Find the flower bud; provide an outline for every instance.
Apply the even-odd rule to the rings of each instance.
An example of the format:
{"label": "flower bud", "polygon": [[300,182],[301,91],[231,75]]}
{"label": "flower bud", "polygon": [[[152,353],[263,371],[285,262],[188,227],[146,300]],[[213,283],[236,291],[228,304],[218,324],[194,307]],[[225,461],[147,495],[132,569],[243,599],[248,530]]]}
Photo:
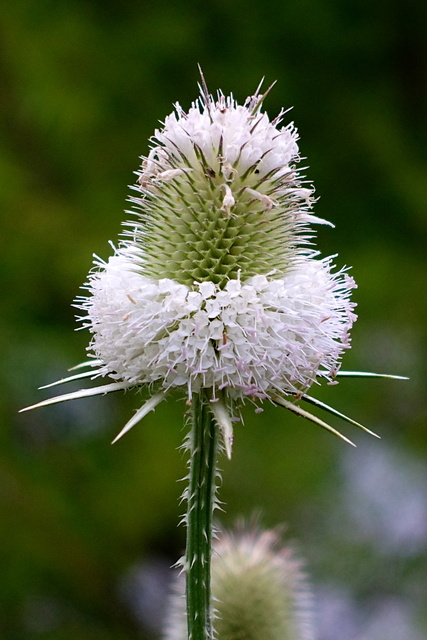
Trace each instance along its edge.
{"label": "flower bud", "polygon": [[[260,531],[253,528],[246,530],[240,527],[236,532],[229,533],[221,532],[214,545],[214,553],[212,559],[212,591],[214,614],[214,637],[218,640],[313,640],[312,597],[302,565],[290,547],[280,545],[277,530]],[[170,600],[166,623],[165,640],[186,640],[186,631],[184,588],[183,576],[179,576]]]}

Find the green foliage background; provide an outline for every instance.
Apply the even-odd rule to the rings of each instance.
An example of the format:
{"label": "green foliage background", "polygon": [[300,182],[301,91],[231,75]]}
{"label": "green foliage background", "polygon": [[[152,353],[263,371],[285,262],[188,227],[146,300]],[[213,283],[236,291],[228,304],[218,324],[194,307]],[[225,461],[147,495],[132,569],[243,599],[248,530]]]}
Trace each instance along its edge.
{"label": "green foliage background", "polygon": [[[411,375],[411,382],[345,381],[316,394],[381,433],[381,444],[362,434],[351,434],[367,456],[390,451],[396,469],[369,488],[381,503],[384,487],[397,486],[396,493],[417,492],[427,454],[425,390],[426,316],[426,203],[427,6],[426,2],[316,0],[207,2],[66,0],[14,0],[0,6],[0,198],[2,229],[0,260],[1,291],[0,490],[0,637],[9,640],[123,639],[156,636],[155,627],[137,617],[123,586],[134,568],[154,561],[172,564],[182,552],[185,531],[178,529],[180,484],[175,481],[185,474],[185,457],[177,450],[184,436],[181,400],[167,402],[114,447],[108,443],[141,401],[132,394],[81,401],[18,416],[18,408],[42,398],[37,386],[62,377],[67,368],[82,360],[88,336],[76,332],[71,304],[91,267],[92,252],[107,258],[120,231],[128,189],[152,131],[178,100],[186,109],[197,96],[197,63],[201,64],[212,92],[219,88],[241,100],[253,91],[262,76],[279,82],[265,104],[270,115],[289,105],[301,136],[301,149],[320,198],[315,213],[336,223],[336,229],[320,228],[317,241],[324,255],[339,252],[338,264],[352,264],[360,319],[353,332],[353,350],[346,355],[343,367]],[[426,589],[427,542],[407,543],[427,530],[422,506],[408,537],[390,551],[379,537],[357,535],[348,512],[350,494],[344,492],[346,466],[356,460],[363,477],[364,457],[300,420],[270,407],[259,417],[247,411],[245,424],[237,427],[233,462],[222,461],[226,524],[259,508],[268,527],[284,521],[307,561],[316,586],[349,596],[360,612],[357,635],[349,628],[340,637],[369,639],[369,618],[378,603],[393,602],[403,606],[415,639],[427,624],[421,598]],[[405,519],[401,500],[391,504],[391,523]],[[369,529],[368,509],[361,504],[360,522]]]}

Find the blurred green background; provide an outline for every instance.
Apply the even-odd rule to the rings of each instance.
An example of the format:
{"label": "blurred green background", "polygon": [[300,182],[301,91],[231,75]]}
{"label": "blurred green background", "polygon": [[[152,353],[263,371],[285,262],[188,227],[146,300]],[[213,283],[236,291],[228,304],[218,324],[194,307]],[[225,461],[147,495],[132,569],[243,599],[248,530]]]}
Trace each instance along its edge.
{"label": "blurred green background", "polygon": [[340,0],[190,1],[13,0],[0,6],[0,191],[2,226],[0,261],[1,288],[0,495],[0,637],[9,640],[121,640],[158,637],[169,569],[183,551],[184,529],[177,527],[186,457],[178,450],[184,434],[182,414],[185,408],[178,397],[164,404],[113,448],[109,443],[141,400],[132,393],[74,402],[20,415],[17,409],[45,397],[36,387],[62,377],[69,367],[82,360],[89,335],[76,332],[72,303],[91,266],[93,252],[106,259],[120,231],[126,197],[150,135],[178,100],[186,110],[197,95],[197,63],[201,63],[211,92],[219,88],[241,100],[253,92],[261,77],[279,82],[265,104],[272,117],[283,107],[290,107],[301,136],[301,149],[320,198],[315,213],[335,223],[337,229],[319,228],[318,245],[324,255],[339,252],[338,265],[353,265],[359,318],[353,332],[353,350],[345,355],[344,368],[409,374],[411,382],[344,380],[337,386],[317,390],[317,396],[362,421],[383,436],[380,442],[333,421],[358,443],[357,450],[271,406],[260,417],[247,410],[244,424],[236,428],[234,460],[222,462],[225,525],[259,510],[266,527],[286,522],[286,533],[306,559],[314,586],[319,640],[421,640],[426,637],[427,537],[426,331],[426,210],[427,4],[421,0],[344,1]]}

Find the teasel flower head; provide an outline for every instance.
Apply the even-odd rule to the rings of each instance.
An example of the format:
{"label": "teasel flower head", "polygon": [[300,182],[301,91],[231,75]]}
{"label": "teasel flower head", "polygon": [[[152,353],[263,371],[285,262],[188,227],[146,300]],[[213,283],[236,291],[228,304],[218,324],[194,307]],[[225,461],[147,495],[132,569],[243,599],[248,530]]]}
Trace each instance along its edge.
{"label": "teasel flower head", "polygon": [[[212,572],[212,596],[214,603],[214,637],[218,640],[310,640],[315,639],[312,591],[302,561],[295,553],[291,546],[281,544],[278,530],[261,530],[256,527],[245,527],[241,524],[235,531],[229,532],[220,531],[214,545],[211,568]],[[165,640],[186,640],[184,585],[183,574],[176,577],[166,611],[164,635]]]}
{"label": "teasel flower head", "polygon": [[312,246],[312,224],[326,222],[312,215],[313,189],[298,170],[299,154],[297,131],[292,123],[283,125],[284,111],[271,121],[261,107],[266,94],[259,89],[240,106],[232,97],[219,93],[216,100],[209,94],[202,76],[201,95],[187,113],[178,105],[152,137],[150,154],[143,158],[131,199],[132,209],[122,239],[107,263],[97,258],[86,287],[88,295],[79,298],[76,305],[84,312],[81,321],[92,334],[88,360],[60,383],[82,378],[110,377],[110,383],[51,398],[31,407],[133,387],[148,386],[152,395],[125,426],[116,439],[131,428],[175,388],[181,389],[190,405],[194,393],[207,393],[213,414],[224,435],[225,448],[230,456],[234,421],[239,419],[239,408],[246,399],[254,402],[259,412],[267,399],[337,434],[331,426],[301,407],[299,401],[310,402],[357,425],[344,415],[306,395],[314,382],[336,383],[343,351],[350,346],[349,332],[356,317],[350,295],[355,283],[345,269],[335,271],[332,257],[321,259]]}

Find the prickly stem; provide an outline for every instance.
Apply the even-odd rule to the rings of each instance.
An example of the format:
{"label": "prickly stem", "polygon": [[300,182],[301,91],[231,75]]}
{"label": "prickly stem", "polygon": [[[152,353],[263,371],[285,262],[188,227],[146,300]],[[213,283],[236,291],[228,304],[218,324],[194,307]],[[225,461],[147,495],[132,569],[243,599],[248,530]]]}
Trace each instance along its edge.
{"label": "prickly stem", "polygon": [[192,400],[192,422],[189,443],[190,465],[189,478],[189,489],[187,495],[187,537],[185,562],[188,636],[190,640],[212,640],[211,588],[211,563],[213,524],[213,513],[215,502],[216,465],[218,448],[217,439],[217,431],[208,403],[208,398],[203,391],[198,394],[194,394]]}

